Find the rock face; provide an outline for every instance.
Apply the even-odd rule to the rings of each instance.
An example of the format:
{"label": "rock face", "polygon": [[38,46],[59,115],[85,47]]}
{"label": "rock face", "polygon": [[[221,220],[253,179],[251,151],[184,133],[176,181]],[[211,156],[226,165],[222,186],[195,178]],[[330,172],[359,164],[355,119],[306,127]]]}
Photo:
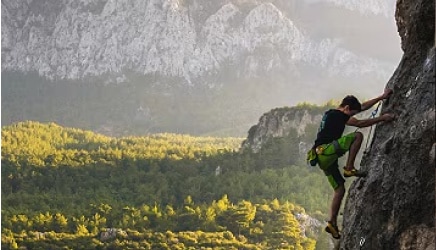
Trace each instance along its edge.
{"label": "rock face", "polygon": [[435,249],[435,163],[434,159],[435,137],[435,72],[436,50],[434,46],[435,18],[434,0],[425,0],[409,1],[399,0],[397,4],[396,19],[404,53],[402,60],[386,86],[394,89],[394,94],[385,104],[382,111],[394,113],[397,117],[395,122],[377,125],[374,137],[369,153],[362,160],[362,168],[369,172],[367,178],[357,179],[352,183],[345,205],[343,228],[343,235],[340,249],[346,250],[361,249],[365,250],[382,249],[410,249],[431,250]]}

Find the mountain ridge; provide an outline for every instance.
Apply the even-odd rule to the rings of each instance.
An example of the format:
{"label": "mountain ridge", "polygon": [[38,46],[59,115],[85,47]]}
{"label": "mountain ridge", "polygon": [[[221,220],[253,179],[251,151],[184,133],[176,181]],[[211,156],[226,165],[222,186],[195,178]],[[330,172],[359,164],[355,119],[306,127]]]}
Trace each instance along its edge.
{"label": "mountain ridge", "polygon": [[[3,101],[2,125],[24,120],[51,121],[64,125],[101,132],[111,135],[127,135],[165,132],[243,136],[248,126],[256,121],[261,114],[272,107],[291,106],[304,101],[319,103],[342,96],[345,89],[351,88],[366,98],[370,97],[394,68],[394,53],[391,45],[393,33],[387,18],[371,6],[359,7],[364,11],[350,10],[358,7],[348,7],[344,1],[330,1],[326,3],[314,1],[292,2],[277,0],[268,3],[251,0],[213,1],[196,0],[176,1],[80,1],[32,1],[23,2],[2,1],[2,80]],[[376,35],[390,33],[389,39],[370,39]],[[376,27],[367,25],[372,18],[380,22]],[[377,43],[378,50],[371,50],[371,43]],[[375,6],[382,6],[379,1],[374,1]]]}
{"label": "mountain ridge", "polygon": [[[263,3],[256,5],[244,16],[239,8],[232,3],[225,4],[205,20],[200,30],[196,32],[195,19],[190,18],[189,6],[177,5],[175,0],[169,4],[160,4],[154,1],[116,4],[112,1],[107,1],[101,12],[97,15],[90,11],[78,0],[65,5],[52,3],[46,3],[47,10],[57,9],[58,13],[37,12],[35,5],[29,5],[28,15],[16,16],[12,15],[11,7],[3,3],[2,24],[2,70],[36,71],[41,75],[50,79],[80,79],[87,76],[97,76],[107,73],[113,73],[123,77],[123,69],[128,68],[142,74],[157,73],[172,77],[181,77],[189,84],[195,79],[220,70],[220,66],[224,61],[237,62],[243,53],[251,53],[266,45],[271,47],[273,53],[279,57],[275,49],[285,52],[286,57],[270,58],[268,63],[277,66],[295,61],[321,66],[330,72],[329,65],[333,68],[344,67],[344,71],[333,71],[332,74],[361,75],[354,64],[371,72],[381,72],[379,77],[387,76],[392,66],[379,61],[357,55],[352,52],[339,48],[337,43],[327,40],[316,43],[305,37],[288,17],[272,3]],[[249,64],[246,69],[257,67],[267,71],[269,67],[256,66],[256,61],[244,60]],[[12,32],[18,27],[22,32]],[[239,24],[235,23],[233,19],[240,19]]]}

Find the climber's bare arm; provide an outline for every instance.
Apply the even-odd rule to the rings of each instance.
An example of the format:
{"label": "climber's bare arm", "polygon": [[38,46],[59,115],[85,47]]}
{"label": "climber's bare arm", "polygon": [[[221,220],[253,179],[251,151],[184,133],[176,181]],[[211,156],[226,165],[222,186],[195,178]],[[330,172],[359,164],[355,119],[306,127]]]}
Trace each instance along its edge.
{"label": "climber's bare arm", "polygon": [[380,122],[387,121],[391,121],[396,117],[392,114],[384,114],[378,117],[368,119],[364,119],[360,120],[353,117],[352,117],[348,120],[347,125],[361,128],[366,127],[368,127]]}
{"label": "climber's bare arm", "polygon": [[386,99],[394,92],[390,89],[386,89],[383,94],[377,97],[364,102],[361,106],[361,111],[363,111],[367,110],[373,106],[378,102],[382,100]]}

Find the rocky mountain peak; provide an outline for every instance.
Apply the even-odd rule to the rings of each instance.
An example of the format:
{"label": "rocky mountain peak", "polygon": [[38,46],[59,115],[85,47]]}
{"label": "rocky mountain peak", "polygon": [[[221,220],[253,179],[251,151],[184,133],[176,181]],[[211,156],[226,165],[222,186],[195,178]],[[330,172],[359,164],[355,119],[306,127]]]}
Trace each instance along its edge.
{"label": "rocky mountain peak", "polygon": [[[90,1],[73,0],[75,1],[34,1],[20,2],[8,1],[2,2],[2,69],[22,72],[36,71],[42,76],[52,79],[80,79],[110,74],[121,76],[127,69],[144,75],[151,74],[173,77],[178,77],[191,84],[206,76],[216,74],[226,65],[245,65],[241,72],[249,76],[299,62],[322,68],[335,74],[348,76],[363,74],[354,65],[358,64],[368,72],[377,67],[385,76],[391,67],[388,63],[356,55],[351,51],[338,47],[338,43],[331,43],[329,39],[320,42],[304,35],[297,27],[286,9],[279,9],[276,3],[250,2],[249,4],[232,1],[212,7],[201,1],[114,1],[110,0]],[[343,67],[343,71],[335,71],[336,67]],[[270,54],[266,59],[261,57]]]}

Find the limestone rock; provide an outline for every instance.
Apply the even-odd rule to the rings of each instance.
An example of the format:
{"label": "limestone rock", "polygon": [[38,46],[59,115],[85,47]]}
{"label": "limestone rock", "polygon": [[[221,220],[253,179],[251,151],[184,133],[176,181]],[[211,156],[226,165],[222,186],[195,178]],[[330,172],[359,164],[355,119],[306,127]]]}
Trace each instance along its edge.
{"label": "limestone rock", "polygon": [[[362,168],[369,173],[367,178],[355,180],[352,184],[345,204],[343,228],[340,250],[407,249],[435,249],[435,180],[434,159],[431,152],[434,151],[435,135],[435,72],[436,50],[434,46],[435,18],[435,6],[433,0],[425,0],[409,1],[399,0],[397,4],[396,19],[404,53],[402,60],[386,86],[394,89],[394,95],[384,104],[382,113],[390,112],[396,115],[396,119],[393,123],[380,124],[376,128],[372,146],[362,163]],[[360,246],[361,238],[365,239],[364,245]]]}
{"label": "limestone rock", "polygon": [[[321,120],[323,114],[321,111],[317,112],[313,112],[313,110],[302,108],[295,107],[291,108],[280,108],[274,109],[269,112],[264,114],[259,120],[258,124],[250,128],[247,139],[242,144],[242,149],[250,148],[254,152],[258,152],[266,141],[271,138],[282,137],[289,135],[290,131],[293,129],[297,131],[297,136],[301,136],[305,134],[305,130],[308,125],[318,125]],[[299,150],[305,153],[308,142],[303,141],[300,143],[303,148]]]}
{"label": "limestone rock", "polygon": [[[334,75],[359,77],[368,74],[384,80],[393,66],[389,63],[356,54],[339,46],[338,42],[328,38],[316,42],[305,35],[285,12],[272,3],[254,2],[249,6],[232,4],[234,1],[211,3],[207,1],[113,0],[89,1],[85,0],[61,1],[21,1],[10,0],[2,2],[2,26],[1,30],[2,48],[2,71],[38,72],[42,76],[53,80],[64,79],[80,79],[112,74],[116,82],[125,78],[124,71],[128,70],[140,74],[157,74],[162,76],[182,78],[185,84],[201,84],[200,79],[219,72],[228,65],[241,65],[239,74],[249,77],[274,69],[285,70],[292,70],[292,65],[299,63],[320,67]],[[335,0],[334,4],[365,13],[384,14],[389,8],[379,0],[373,2],[378,4],[365,4]]]}

